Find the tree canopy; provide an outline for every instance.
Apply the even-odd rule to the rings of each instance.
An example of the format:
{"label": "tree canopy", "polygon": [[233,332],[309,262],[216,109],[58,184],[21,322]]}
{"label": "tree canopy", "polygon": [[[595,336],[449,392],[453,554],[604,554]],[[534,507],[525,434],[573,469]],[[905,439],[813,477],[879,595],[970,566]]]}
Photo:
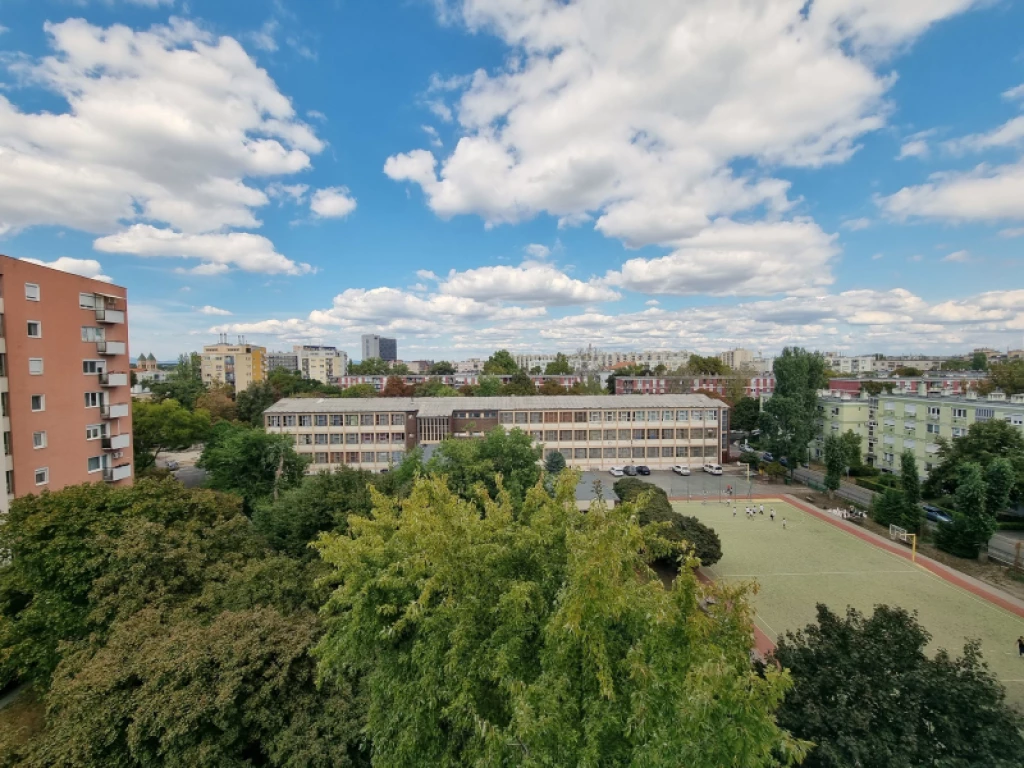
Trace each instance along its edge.
{"label": "tree canopy", "polygon": [[989,367],[989,379],[994,386],[1008,395],[1024,393],[1024,360],[1014,360],[1003,363],[994,364]]}
{"label": "tree canopy", "polygon": [[226,425],[224,429],[216,432],[206,444],[197,466],[207,470],[209,487],[240,494],[249,510],[259,500],[281,490],[296,486],[303,476],[308,460],[295,452],[293,438],[289,435],[270,434],[262,430],[239,426]]}
{"label": "tree canopy", "polygon": [[432,364],[428,372],[431,375],[453,375],[457,373],[455,365],[447,361],[439,361]]}
{"label": "tree canopy", "polygon": [[195,409],[196,400],[204,393],[205,389],[201,374],[201,357],[196,353],[180,355],[178,362],[174,370],[170,372],[165,381],[150,383],[149,388],[156,402],[172,398],[188,410]]}
{"label": "tree canopy", "polygon": [[1024,502],[1024,436],[1019,429],[1000,419],[971,424],[966,435],[951,441],[939,438],[939,463],[931,470],[924,486],[924,493],[931,498],[954,495],[959,479],[959,467],[966,463],[975,463],[982,467],[988,467],[995,459],[1004,458],[1012,465],[1014,481],[1010,494],[1010,502],[1017,504]]}
{"label": "tree canopy", "polygon": [[509,375],[517,373],[520,369],[509,351],[502,349],[492,354],[484,364],[482,371],[484,374],[501,375]]}
{"label": "tree canopy", "polygon": [[817,414],[817,392],[827,385],[824,359],[819,353],[812,353],[800,348],[786,348],[775,360],[773,369],[776,381],[774,394],[765,404],[760,417],[762,441],[775,456],[789,458],[791,470],[806,458],[809,444],[814,434]]}
{"label": "tree canopy", "polygon": [[431,474],[446,476],[453,490],[466,499],[477,499],[481,489],[494,496],[498,489],[497,475],[501,475],[503,487],[519,502],[524,498],[528,489],[537,484],[541,474],[540,461],[542,448],[534,443],[528,434],[517,428],[507,431],[499,426],[488,432],[483,439],[467,439],[449,438],[441,443],[426,466],[426,471]]}
{"label": "tree canopy", "polygon": [[132,400],[133,446],[136,472],[153,467],[159,454],[167,450],[183,450],[207,438],[211,425],[210,413],[201,409],[190,411],[171,398],[156,402]]}
{"label": "tree canopy", "polygon": [[805,768],[851,768],[862,765],[877,768],[906,768],[910,766],[986,766],[1008,768],[1024,765],[1023,719],[1005,703],[1003,688],[982,662],[977,643],[967,643],[961,658],[954,658],[942,649],[932,658],[925,653],[930,637],[913,616],[899,608],[879,605],[869,618],[850,608],[844,618],[819,604],[816,623],[780,638],[773,658],[791,673],[794,685],[779,708],[778,723],[797,737],[816,743],[803,764]]}
{"label": "tree canopy", "polygon": [[567,356],[563,353],[556,353],[555,359],[551,362],[547,363],[544,373],[547,375],[563,375],[572,374],[573,370]]}

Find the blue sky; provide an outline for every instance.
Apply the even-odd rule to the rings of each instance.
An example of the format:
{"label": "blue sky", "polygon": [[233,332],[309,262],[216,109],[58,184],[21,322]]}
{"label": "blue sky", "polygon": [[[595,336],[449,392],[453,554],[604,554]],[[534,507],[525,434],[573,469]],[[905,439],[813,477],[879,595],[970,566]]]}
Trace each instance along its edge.
{"label": "blue sky", "polygon": [[130,289],[132,350],[168,359],[229,333],[276,349],[311,341],[337,345],[356,356],[361,332],[395,335],[403,359],[455,359],[488,354],[497,347],[540,352],[583,347],[714,351],[738,345],[770,353],[789,343],[854,352],[960,352],[977,346],[1024,347],[1024,4],[998,0],[437,0],[305,2],[138,0],[5,0],[0,6],[0,252],[111,280]]}

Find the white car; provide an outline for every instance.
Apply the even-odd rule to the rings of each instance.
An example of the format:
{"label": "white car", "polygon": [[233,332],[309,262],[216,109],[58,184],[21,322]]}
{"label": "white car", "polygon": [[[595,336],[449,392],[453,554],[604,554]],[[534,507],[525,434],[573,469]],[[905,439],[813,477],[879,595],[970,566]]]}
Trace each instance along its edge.
{"label": "white car", "polygon": [[704,467],[704,471],[710,474],[718,476],[723,474],[723,469],[720,465],[716,464],[705,464]]}
{"label": "white car", "polygon": [[616,466],[611,468],[610,468],[609,472],[612,476],[617,477],[624,477],[624,471],[623,467]]}
{"label": "white car", "polygon": [[672,471],[679,475],[684,476],[689,476],[691,473],[689,467],[684,465],[672,465]]}

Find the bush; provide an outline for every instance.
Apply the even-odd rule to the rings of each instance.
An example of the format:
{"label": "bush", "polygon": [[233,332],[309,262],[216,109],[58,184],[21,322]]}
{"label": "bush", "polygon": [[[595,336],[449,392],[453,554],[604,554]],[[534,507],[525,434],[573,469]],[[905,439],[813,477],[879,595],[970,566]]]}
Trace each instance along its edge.
{"label": "bush", "polygon": [[1024,521],[1016,520],[1018,521],[999,521],[998,526],[999,530],[1004,530],[1019,531],[1024,530]]}
{"label": "bush", "polygon": [[855,478],[862,477],[877,477],[881,475],[881,471],[876,468],[868,465],[861,464],[861,465],[850,467],[849,472],[850,476]]}

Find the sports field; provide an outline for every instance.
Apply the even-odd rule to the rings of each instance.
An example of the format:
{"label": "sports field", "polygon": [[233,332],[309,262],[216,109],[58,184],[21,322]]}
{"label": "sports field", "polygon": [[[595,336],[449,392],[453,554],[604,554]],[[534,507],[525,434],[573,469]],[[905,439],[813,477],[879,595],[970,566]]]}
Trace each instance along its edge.
{"label": "sports field", "polygon": [[[672,503],[678,511],[699,518],[717,531],[722,541],[723,559],[707,571],[716,579],[759,582],[761,590],[753,599],[758,626],[774,641],[780,633],[801,628],[815,620],[815,604],[821,602],[842,614],[848,604],[868,614],[876,603],[897,605],[918,613],[920,621],[933,637],[933,648],[944,647],[958,656],[967,637],[980,639],[985,660],[1007,689],[1009,700],[1024,708],[1024,659],[1017,657],[1016,638],[1024,633],[1024,619],[846,531],[784,502],[764,500],[765,514],[747,520],[742,499],[735,518],[731,508],[717,503]],[[773,506],[777,515],[773,524],[767,514]],[[787,529],[782,529],[782,517],[787,518]]]}

